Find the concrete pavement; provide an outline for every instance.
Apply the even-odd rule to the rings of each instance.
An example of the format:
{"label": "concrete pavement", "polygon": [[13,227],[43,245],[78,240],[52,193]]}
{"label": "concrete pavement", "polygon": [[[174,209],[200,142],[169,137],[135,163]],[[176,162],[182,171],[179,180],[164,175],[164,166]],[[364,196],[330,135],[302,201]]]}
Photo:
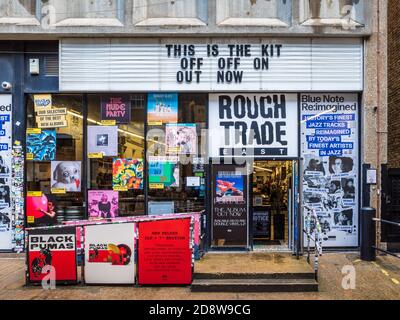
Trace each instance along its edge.
{"label": "concrete pavement", "polygon": [[[24,255],[0,255],[0,300],[43,299],[114,300],[151,300],[155,299],[200,300],[240,300],[244,299],[257,300],[275,300],[279,299],[288,300],[360,300],[364,299],[395,300],[400,299],[400,260],[390,256],[379,256],[376,262],[364,262],[359,260],[359,255],[355,253],[325,253],[320,259],[320,270],[319,277],[320,289],[318,293],[192,293],[189,288],[184,287],[172,288],[127,287],[109,286],[105,287],[95,286],[74,286],[66,287],[58,286],[56,290],[46,291],[38,287],[24,287]],[[356,285],[355,289],[345,290],[342,286],[343,276],[342,271],[345,266],[349,270],[354,267],[356,277],[355,281]]]}

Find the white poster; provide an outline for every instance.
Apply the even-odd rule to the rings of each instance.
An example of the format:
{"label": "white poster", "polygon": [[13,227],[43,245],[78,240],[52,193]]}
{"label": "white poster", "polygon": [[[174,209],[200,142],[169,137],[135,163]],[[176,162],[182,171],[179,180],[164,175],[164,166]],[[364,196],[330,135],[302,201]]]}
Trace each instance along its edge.
{"label": "white poster", "polygon": [[134,241],[135,223],[123,223],[121,224],[97,225],[85,226],[85,282],[92,284],[135,284]]}
{"label": "white poster", "polygon": [[12,242],[13,233],[12,226],[11,193],[11,177],[12,145],[12,95],[6,94],[8,95],[0,95],[0,250],[12,250],[13,247]]}
{"label": "white poster", "polygon": [[359,221],[359,152],[358,116],[359,108],[357,94],[302,94],[300,100],[302,130],[301,135],[301,141],[302,155],[304,159],[303,186],[303,205],[315,209],[320,221],[324,247],[358,247]]}
{"label": "white poster", "polygon": [[105,156],[110,156],[110,157],[118,155],[118,126],[88,126],[88,155],[95,153],[101,153]]}
{"label": "white poster", "polygon": [[52,193],[57,193],[59,189],[63,191],[59,193],[72,192],[80,192],[81,190],[82,179],[81,176],[81,161],[51,161],[51,185]]}
{"label": "white poster", "polygon": [[296,94],[271,94],[210,94],[209,99],[209,157],[216,157],[268,157],[280,158],[298,157],[298,107]]}

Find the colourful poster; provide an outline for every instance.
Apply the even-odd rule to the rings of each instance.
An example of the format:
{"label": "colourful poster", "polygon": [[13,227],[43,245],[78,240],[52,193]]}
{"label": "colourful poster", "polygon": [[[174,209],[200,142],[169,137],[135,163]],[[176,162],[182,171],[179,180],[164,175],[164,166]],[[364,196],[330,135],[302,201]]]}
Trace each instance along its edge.
{"label": "colourful poster", "polygon": [[179,167],[179,163],[163,162],[149,162],[149,179],[150,189],[153,189],[151,185],[156,185],[160,184],[164,187],[179,187],[180,174]]}
{"label": "colourful poster", "polygon": [[164,123],[178,123],[178,93],[152,93],[148,95],[148,123],[151,125],[160,125]]}
{"label": "colourful poster", "polygon": [[55,129],[51,130],[43,130],[39,133],[28,133],[26,143],[27,155],[27,159],[35,161],[51,161],[55,160],[56,156],[56,148],[57,134]]}
{"label": "colourful poster", "polygon": [[76,227],[68,227],[68,228],[48,230],[35,230],[29,231],[28,240],[29,281],[32,283],[41,282],[44,277],[48,275],[49,272],[55,275],[55,279],[57,283],[70,282],[77,283],[76,234]]}
{"label": "colourful poster", "polygon": [[50,196],[43,194],[39,196],[27,196],[26,201],[26,207],[27,223],[29,227],[45,226],[57,224],[56,209],[56,205],[55,200]]}
{"label": "colourful poster", "polygon": [[118,158],[113,160],[113,189],[119,191],[127,190],[132,189],[143,189],[143,172],[144,164],[143,159],[122,159]]}
{"label": "colourful poster", "polygon": [[125,223],[123,224],[93,225],[85,227],[85,266],[84,270],[85,274],[85,282],[92,284],[135,284],[134,242],[135,237],[134,230],[135,226],[134,223]]}
{"label": "colourful poster", "polygon": [[231,171],[219,171],[216,176],[216,188],[215,201],[218,203],[239,203],[244,202],[244,177],[241,172]]}
{"label": "colourful poster", "polygon": [[81,161],[51,161],[51,173],[52,171],[51,180],[51,188],[55,190],[65,190],[65,192],[81,192]]}
{"label": "colourful poster", "polygon": [[113,218],[118,217],[118,208],[119,194],[117,191],[107,190],[92,190],[88,192],[88,210],[90,218]]}
{"label": "colourful poster", "polygon": [[101,101],[101,121],[107,121],[111,120],[116,122],[116,124],[126,124],[130,122],[131,118],[131,108],[130,101],[128,97],[109,95],[111,96],[102,96]]}
{"label": "colourful poster", "polygon": [[196,124],[166,124],[166,137],[167,153],[171,155],[176,154],[184,155],[191,154],[197,154],[197,137]]}
{"label": "colourful poster", "polygon": [[192,281],[192,258],[191,237],[191,219],[175,219],[173,220],[167,220],[144,222],[139,222],[138,261],[138,281],[140,285],[189,285]]}

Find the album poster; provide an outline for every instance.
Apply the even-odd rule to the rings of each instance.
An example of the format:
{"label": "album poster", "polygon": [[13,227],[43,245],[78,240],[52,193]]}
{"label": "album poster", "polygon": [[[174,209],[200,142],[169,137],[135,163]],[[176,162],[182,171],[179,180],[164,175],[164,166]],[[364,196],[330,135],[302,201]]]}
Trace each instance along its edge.
{"label": "album poster", "polygon": [[29,227],[49,226],[57,224],[56,207],[56,201],[52,196],[43,194],[40,196],[27,196],[26,201],[26,207],[27,223]]}
{"label": "album poster", "polygon": [[143,189],[143,176],[144,164],[143,159],[119,159],[113,159],[113,190],[122,189]]}
{"label": "album poster", "polygon": [[131,106],[130,101],[127,97],[113,95],[101,96],[101,120],[109,121],[108,120],[114,121],[118,124],[128,124],[131,119]]}
{"label": "album poster", "polygon": [[170,154],[188,155],[189,154],[197,154],[197,135],[196,124],[166,124],[166,137],[167,153]]}
{"label": "album poster", "polygon": [[81,161],[51,161],[51,189],[65,189],[66,192],[81,192]]}
{"label": "album poster", "polygon": [[88,210],[90,218],[114,218],[118,217],[118,208],[119,194],[117,191],[107,190],[89,190],[88,193]]}
{"label": "album poster", "polygon": [[88,126],[88,154],[98,153],[102,153],[104,156],[109,157],[118,156],[118,126]]}
{"label": "album poster", "polygon": [[152,93],[148,95],[148,123],[150,124],[157,125],[165,123],[178,123],[178,93]]}
{"label": "album poster", "polygon": [[[357,247],[359,243],[359,152],[358,117],[359,107],[357,94],[301,94],[302,125],[301,142],[304,166],[303,177],[303,205],[316,211],[319,218],[322,230],[323,247]],[[305,208],[304,215],[308,214]]]}
{"label": "album poster", "polygon": [[217,203],[240,203],[244,202],[244,177],[241,172],[231,171],[219,171],[216,176],[216,180],[215,201]]}
{"label": "album poster", "polygon": [[27,134],[26,147],[28,156],[31,155],[30,160],[37,161],[51,161],[55,160],[56,156],[57,138],[57,134],[55,128],[50,130],[41,130],[41,132],[36,134]]}
{"label": "album poster", "polygon": [[150,189],[152,189],[152,185],[157,185],[161,184],[164,187],[179,187],[180,174],[179,167],[179,163],[163,162],[149,162],[149,179]]}

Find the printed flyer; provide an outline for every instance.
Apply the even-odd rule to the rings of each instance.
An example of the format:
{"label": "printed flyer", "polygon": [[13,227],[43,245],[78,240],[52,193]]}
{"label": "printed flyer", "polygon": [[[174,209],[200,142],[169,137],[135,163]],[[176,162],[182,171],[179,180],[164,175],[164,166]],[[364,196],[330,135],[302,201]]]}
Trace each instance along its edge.
{"label": "printed flyer", "polygon": [[43,130],[39,133],[28,133],[26,142],[27,156],[27,160],[40,161],[51,161],[55,160],[56,156],[57,138],[57,134],[55,129],[50,130]]}
{"label": "printed flyer", "polygon": [[323,247],[358,247],[359,223],[359,152],[358,117],[359,107],[357,94],[302,94],[301,99],[301,113],[302,127],[301,146],[304,157],[303,188],[303,204],[316,210],[323,231]]}
{"label": "printed flyer", "polygon": [[148,121],[149,125],[161,125],[165,123],[178,123],[178,93],[152,93],[148,95]]}

